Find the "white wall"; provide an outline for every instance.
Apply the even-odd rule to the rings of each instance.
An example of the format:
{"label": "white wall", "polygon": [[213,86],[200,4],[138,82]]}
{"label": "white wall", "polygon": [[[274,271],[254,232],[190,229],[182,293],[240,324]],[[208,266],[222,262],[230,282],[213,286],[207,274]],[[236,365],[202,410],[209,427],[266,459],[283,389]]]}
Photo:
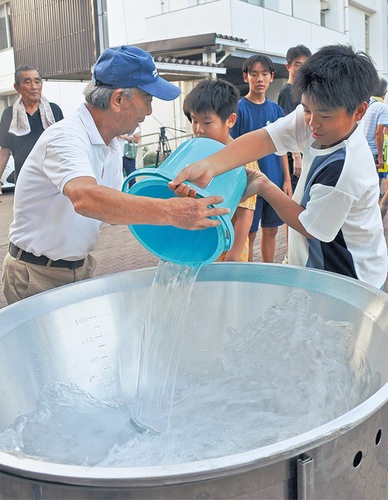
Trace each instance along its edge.
{"label": "white wall", "polygon": [[352,6],[349,10],[349,26],[351,26],[349,33],[349,37],[350,41],[354,47],[360,50],[365,50],[365,15],[363,11]]}
{"label": "white wall", "polygon": [[308,0],[293,0],[293,16],[297,18],[303,19],[313,23],[320,24],[320,2]]}
{"label": "white wall", "polygon": [[62,109],[64,116],[69,116],[73,115],[84,100],[83,91],[87,83],[88,82],[77,82],[55,81],[43,81],[43,94],[49,101],[58,104]]}
{"label": "white wall", "polygon": [[330,9],[325,13],[326,25],[327,28],[343,32],[345,31],[345,18],[344,16],[345,12],[344,5],[344,1],[334,1],[330,2],[329,1]]}
{"label": "white wall", "polygon": [[340,43],[340,44],[344,44],[348,43],[348,39],[346,35],[338,31],[333,30],[329,30],[321,26],[315,25],[311,25],[311,50],[314,52],[323,46],[328,45]]}
{"label": "white wall", "polygon": [[266,0],[265,2],[265,6],[269,9],[281,12],[287,15],[291,16],[292,14],[292,6],[293,8],[292,1],[294,0]]}
{"label": "white wall", "polygon": [[13,91],[14,77],[14,70],[15,72],[14,63],[14,52],[12,48],[11,49],[0,51],[0,69],[1,67],[0,76],[0,94],[5,94],[9,93]]}
{"label": "white wall", "polygon": [[[213,32],[247,39],[250,48],[262,52],[284,56],[290,46],[302,43],[314,51],[323,45],[335,43],[347,43],[347,36],[342,32],[320,26],[320,0],[293,0],[294,11],[296,10],[302,18],[292,18],[284,13],[235,0],[218,0],[213,2],[200,5],[163,15],[151,17],[145,20],[146,41],[187,36]],[[343,25],[343,17],[339,24]],[[280,5],[278,1],[273,6]]]}
{"label": "white wall", "polygon": [[[140,42],[146,40],[146,18],[150,16],[154,16],[161,13],[161,4],[160,0],[108,0],[107,5],[109,37],[109,46],[116,46],[124,44]],[[156,37],[148,39],[153,41]],[[164,34],[163,38],[167,38]]]}
{"label": "white wall", "polygon": [[[234,0],[219,0],[213,2],[192,7],[176,11],[160,16],[149,17],[146,21],[146,39],[152,41],[207,33],[232,34],[232,22],[230,12],[230,6]],[[246,5],[242,2],[238,2],[242,9]],[[254,29],[251,23],[247,29]],[[237,36],[243,36],[242,34]]]}
{"label": "white wall", "polygon": [[373,59],[376,66],[379,70],[381,74],[387,76],[388,74],[388,64],[387,51],[388,41],[387,18],[387,2],[384,2],[380,11],[370,15],[370,30],[369,28],[371,53],[373,54]]}

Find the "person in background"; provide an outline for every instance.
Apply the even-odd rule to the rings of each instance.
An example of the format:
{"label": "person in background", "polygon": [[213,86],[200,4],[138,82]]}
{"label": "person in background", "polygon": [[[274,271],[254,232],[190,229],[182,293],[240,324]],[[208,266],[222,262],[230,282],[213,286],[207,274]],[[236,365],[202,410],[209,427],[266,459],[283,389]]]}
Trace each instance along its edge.
{"label": "person in background", "polygon": [[[183,108],[185,114],[191,123],[194,136],[212,139],[227,145],[233,141],[230,135],[230,130],[236,122],[239,94],[238,90],[230,83],[223,80],[202,80],[196,86],[185,98]],[[232,218],[232,223],[234,227],[234,242],[232,248],[221,255],[217,261],[236,261],[247,262],[249,254],[249,233],[252,223],[256,200],[256,195],[239,204]],[[248,164],[247,168],[258,169],[257,160]]]}
{"label": "person in background", "polygon": [[378,172],[380,188],[381,189],[382,180],[387,178],[387,172],[379,172],[379,169],[382,169],[384,165],[383,149],[384,143],[384,129],[388,124],[388,107],[384,102],[384,98],[387,91],[387,82],[384,78],[380,78],[378,86],[375,90],[374,94],[370,99],[363,121],[364,125],[364,132],[375,161],[376,168]]}
{"label": "person in background", "polygon": [[123,46],[105,49],[94,66],[92,80],[84,90],[86,103],[81,105],[76,115],[64,119],[45,130],[38,140],[21,170],[14,194],[14,216],[9,235],[10,244],[3,266],[3,289],[5,298],[9,304],[44,291],[91,277],[97,264],[89,252],[97,245],[101,223],[168,225],[193,230],[217,226],[220,222],[212,217],[229,213],[229,208],[213,207],[224,200],[219,196],[211,196],[201,199],[181,198],[159,199],[132,195],[122,192],[122,153],[116,136],[133,133],[146,116],[151,115],[153,96],[170,102],[180,94],[180,89],[160,77],[150,54],[137,47]]}
{"label": "person in background", "polygon": [[[124,153],[125,148],[125,144],[124,142],[123,153],[123,176],[128,177],[136,168],[136,158],[130,158],[126,157]],[[129,142],[133,141],[134,145],[138,145],[140,138],[140,130],[138,127],[133,134],[128,134],[119,136],[119,138],[125,141],[125,142]]]}
{"label": "person in background", "polygon": [[[127,134],[119,136],[118,135],[118,139],[121,144],[122,148],[123,164],[123,177],[127,177],[136,170],[136,162],[137,146],[140,140],[140,130],[138,127],[133,134]],[[131,142],[134,146],[134,154],[131,154],[131,158],[126,155],[126,145]],[[136,182],[134,178],[128,183],[128,187],[132,186]]]}
{"label": "person in background", "polygon": [[290,264],[329,271],[360,280],[377,288],[383,288],[387,275],[387,250],[378,202],[379,188],[375,165],[360,122],[365,114],[369,100],[378,83],[378,74],[369,56],[346,45],[333,45],[320,48],[298,71],[293,88],[296,97],[301,97],[301,104],[292,113],[261,129],[238,138],[219,152],[186,167],[169,184],[171,189],[181,196],[196,196],[196,190],[185,184],[186,179],[204,188],[213,177],[254,159],[276,152],[280,155],[287,151],[303,151],[302,172],[292,200],[261,172],[250,171],[245,197],[256,193],[266,199],[289,226],[289,258]]}
{"label": "person in background", "polygon": [[[274,77],[275,71],[274,65],[271,59],[264,55],[253,55],[245,61],[242,68],[244,82],[249,84],[248,94],[239,101],[237,120],[231,131],[231,136],[235,138],[263,127],[269,123],[273,123],[280,117],[284,116],[284,112],[280,106],[267,98],[266,93]],[[283,225],[283,221],[267,201],[258,195],[253,221],[249,235],[249,261],[253,261],[253,247],[259,225],[261,223],[261,244],[262,260],[269,263],[274,261],[276,238],[279,226]],[[271,154],[262,158],[260,162],[260,170],[264,173],[290,197],[292,193],[288,163],[286,153],[281,157]]]}
{"label": "person in background", "polygon": [[[15,80],[14,87],[19,96],[14,105],[6,108],[2,115],[0,123],[0,178],[3,173],[11,153],[14,157],[15,173],[15,184],[19,175],[21,169],[27,157],[38,139],[45,129],[54,123],[63,119],[63,112],[57,104],[49,102],[42,94],[42,89],[43,85],[40,71],[32,66],[24,66],[18,68],[15,73]],[[0,194],[2,193],[0,184]]]}
{"label": "person in background", "polygon": [[[289,74],[288,80],[281,89],[278,96],[278,103],[282,108],[286,115],[292,112],[300,102],[294,100],[291,94],[292,86],[294,82],[295,76],[300,67],[306,62],[311,55],[311,51],[304,45],[297,45],[297,46],[289,48],[286,55],[286,68]],[[292,188],[294,193],[301,171],[302,160],[300,152],[288,152],[287,154]]]}

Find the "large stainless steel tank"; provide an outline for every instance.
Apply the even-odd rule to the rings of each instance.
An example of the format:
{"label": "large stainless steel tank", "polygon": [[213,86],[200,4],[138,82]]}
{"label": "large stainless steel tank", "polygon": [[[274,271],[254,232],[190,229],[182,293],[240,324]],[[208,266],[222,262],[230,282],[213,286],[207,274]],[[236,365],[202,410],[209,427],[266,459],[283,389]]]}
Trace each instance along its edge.
{"label": "large stainless steel tank", "polygon": [[[187,326],[195,338],[207,339],[212,349],[222,342],[222,331],[250,320],[276,303],[281,303],[293,289],[303,289],[310,295],[313,309],[325,319],[350,322],[353,326],[353,341],[366,355],[374,380],[379,380],[375,391],[356,407],[330,422],[286,440],[235,455],[175,465],[147,467],[87,467],[67,465],[0,451],[0,498],[30,498],[39,499],[68,498],[78,499],[121,498],[246,498],[345,498],[388,498],[388,295],[350,279],[323,272],[275,264],[211,264],[201,270],[193,293]],[[144,269],[90,280],[35,296],[0,311],[0,432],[12,423],[17,416],[35,410],[37,396],[44,385],[54,382],[73,383],[96,397],[106,400],[134,395],[141,328],[144,318],[148,292],[156,269]],[[98,335],[99,343],[92,341]]]}

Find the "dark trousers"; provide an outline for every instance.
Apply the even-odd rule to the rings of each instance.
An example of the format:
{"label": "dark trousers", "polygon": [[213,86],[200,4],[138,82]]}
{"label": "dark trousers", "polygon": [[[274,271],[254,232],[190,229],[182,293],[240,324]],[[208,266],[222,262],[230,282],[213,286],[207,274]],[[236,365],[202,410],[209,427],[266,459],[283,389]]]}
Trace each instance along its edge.
{"label": "dark trousers", "polygon": [[[127,177],[128,177],[130,173],[134,172],[136,169],[136,164],[135,159],[128,159],[127,157],[123,157],[123,174]],[[128,187],[132,186],[135,182],[135,178],[128,182]]]}

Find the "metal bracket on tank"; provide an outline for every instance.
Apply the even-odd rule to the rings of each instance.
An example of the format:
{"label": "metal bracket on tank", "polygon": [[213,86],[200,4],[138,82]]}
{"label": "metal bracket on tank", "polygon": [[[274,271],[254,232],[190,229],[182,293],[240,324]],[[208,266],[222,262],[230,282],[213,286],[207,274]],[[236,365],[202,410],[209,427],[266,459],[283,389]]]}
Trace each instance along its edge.
{"label": "metal bracket on tank", "polygon": [[314,500],[314,459],[305,454],[303,454],[297,461],[297,500]]}

